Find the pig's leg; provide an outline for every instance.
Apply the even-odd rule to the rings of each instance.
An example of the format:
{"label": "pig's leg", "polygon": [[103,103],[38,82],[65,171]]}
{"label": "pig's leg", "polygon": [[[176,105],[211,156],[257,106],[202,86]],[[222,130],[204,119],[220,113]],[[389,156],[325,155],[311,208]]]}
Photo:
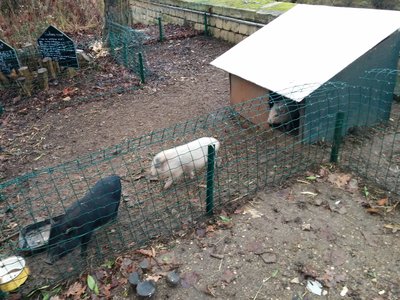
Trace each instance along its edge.
{"label": "pig's leg", "polygon": [[92,232],[89,232],[81,237],[81,255],[82,257],[86,257],[87,256],[87,252],[88,244],[91,238]]}
{"label": "pig's leg", "polygon": [[172,184],[173,183],[173,179],[171,178],[169,178],[165,184],[164,187],[164,189],[168,189]]}
{"label": "pig's leg", "polygon": [[172,184],[174,180],[176,180],[181,177],[183,173],[183,168],[181,167],[179,167],[172,170],[171,171],[171,176],[167,181],[164,186],[164,189],[168,189]]}

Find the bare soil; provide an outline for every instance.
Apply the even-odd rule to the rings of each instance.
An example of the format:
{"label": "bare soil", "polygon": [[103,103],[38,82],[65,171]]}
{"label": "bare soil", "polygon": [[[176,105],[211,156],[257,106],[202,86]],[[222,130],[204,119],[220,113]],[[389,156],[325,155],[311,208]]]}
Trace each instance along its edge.
{"label": "bare soil", "polygon": [[[341,299],[341,292],[351,299],[400,299],[400,255],[399,230],[392,229],[399,223],[398,198],[370,185],[353,175],[339,172],[325,167],[286,182],[284,186],[260,192],[247,203],[240,199],[195,229],[186,227],[169,240],[156,240],[152,246],[156,260],[150,259],[151,266],[148,275],[158,282],[155,299],[313,299],[319,298],[306,289],[307,280],[315,280],[323,284],[324,299]],[[128,139],[210,112],[227,104],[229,100],[229,84],[227,74],[213,67],[209,63],[232,46],[225,42],[200,36],[194,36],[189,38],[171,39],[161,43],[150,43],[146,49],[146,56],[153,74],[142,88],[131,92],[91,98],[84,102],[73,102],[74,94],[69,101],[62,101],[62,94],[54,98],[63,105],[50,105],[45,99],[37,103],[16,99],[14,106],[7,105],[5,114],[1,116],[0,138],[1,142],[0,170],[3,180],[40,168],[61,163],[96,150],[114,145]],[[77,282],[85,288],[78,298],[109,298],[116,299],[135,298],[127,283],[128,273],[139,268],[138,264],[146,255],[133,251],[122,255],[108,267],[94,267],[90,269],[100,286],[100,296],[95,296],[86,286],[86,274],[68,281],[58,293],[58,299],[74,298],[74,294],[68,293]],[[175,289],[165,285],[165,273],[176,268],[181,275],[181,282]],[[362,193],[364,186],[369,186],[369,196]],[[304,178],[311,175],[319,175],[311,181]],[[1,216],[8,216],[3,210]]]}

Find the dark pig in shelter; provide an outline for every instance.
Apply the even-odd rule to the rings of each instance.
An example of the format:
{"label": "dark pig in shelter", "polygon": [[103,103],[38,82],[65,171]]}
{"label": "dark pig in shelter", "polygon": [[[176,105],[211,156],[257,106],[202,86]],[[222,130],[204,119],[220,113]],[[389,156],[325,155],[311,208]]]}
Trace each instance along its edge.
{"label": "dark pig in shelter", "polygon": [[119,176],[113,175],[99,180],[85,195],[85,196],[74,203],[67,209],[65,215],[59,220],[51,225],[48,247],[48,252],[46,262],[51,264],[69,253],[80,244],[82,257],[86,255],[87,247],[94,230],[111,221],[116,219],[121,196],[121,180]]}
{"label": "dark pig in shelter", "polygon": [[285,132],[296,134],[298,133],[300,122],[300,113],[299,111],[300,107],[299,103],[289,99],[287,99],[281,96],[279,100],[274,100],[270,101],[271,108],[269,114],[267,122],[272,127],[280,129]]}

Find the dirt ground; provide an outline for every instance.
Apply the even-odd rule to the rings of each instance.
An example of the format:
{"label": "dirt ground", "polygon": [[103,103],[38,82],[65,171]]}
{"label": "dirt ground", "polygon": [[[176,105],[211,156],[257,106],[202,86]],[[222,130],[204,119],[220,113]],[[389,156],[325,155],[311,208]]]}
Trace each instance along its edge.
{"label": "dirt ground", "polygon": [[[238,201],[211,220],[206,220],[195,229],[181,230],[168,241],[156,241],[146,251],[126,253],[109,266],[91,269],[100,287],[100,293],[97,297],[86,285],[85,274],[78,278],[73,278],[60,290],[51,289],[48,293],[53,299],[106,298],[115,299],[136,298],[128,286],[127,279],[129,272],[139,268],[138,263],[147,256],[151,265],[147,275],[158,283],[155,299],[315,299],[319,297],[306,290],[307,280],[314,280],[323,284],[323,299],[400,299],[400,236],[396,226],[399,222],[398,198],[363,182],[360,178],[325,167],[291,180],[282,186],[260,192],[249,202]],[[214,110],[227,104],[229,97],[229,84],[227,74],[213,67],[209,63],[232,46],[222,41],[197,36],[149,45],[146,52],[150,67],[154,72],[144,87],[131,93],[99,98],[48,110],[45,106],[26,111],[20,102],[14,107],[6,106],[6,113],[1,116],[0,138],[1,142],[1,174],[4,180],[41,167],[51,166],[146,133]],[[165,285],[165,273],[176,268],[181,275],[181,283],[175,289]],[[369,194],[365,194],[364,186],[368,186]]]}
{"label": "dirt ground", "polygon": [[400,299],[399,275],[400,259],[399,234],[384,228],[384,225],[400,220],[398,212],[371,215],[362,206],[366,199],[358,190],[358,179],[349,176],[349,185],[341,185],[338,179],[348,176],[342,173],[333,173],[312,183],[300,178],[286,187],[260,192],[253,200],[236,210],[227,228],[214,230],[214,226],[207,226],[194,232],[189,239],[177,239],[173,244],[172,255],[181,263],[182,287],[174,290],[170,288],[161,287],[157,299],[315,299],[320,298],[306,289],[307,280],[316,280],[323,284],[323,299],[342,299],[341,293],[345,293],[344,299]]}
{"label": "dirt ground", "polygon": [[[231,45],[225,42],[199,36],[181,40],[168,40],[163,43],[149,44],[146,49],[146,55],[150,70],[153,72],[142,89],[126,94],[119,94],[108,97],[93,97],[82,103],[75,103],[73,97],[64,107],[49,109],[50,105],[44,101],[45,105],[24,102],[18,99],[16,105],[11,103],[5,107],[6,111],[1,118],[2,123],[0,128],[1,156],[0,178],[4,180],[38,168],[51,166],[103,148],[118,144],[129,138],[137,137],[150,131],[168,127],[174,124],[212,111],[227,104],[229,99],[229,86],[227,74],[210,65],[211,61],[229,49]],[[62,95],[58,95],[58,101],[63,102]]]}
{"label": "dirt ground", "polygon": [[[291,179],[283,186],[261,191],[248,202],[238,201],[196,227],[178,231],[171,239],[155,240],[149,247],[124,253],[115,260],[93,268],[78,278],[73,278],[60,290],[47,291],[56,299],[139,299],[128,281],[130,272],[138,271],[143,279],[154,280],[157,288],[153,299],[320,299],[357,299],[394,300],[400,297],[399,275],[400,263],[399,224],[398,197],[394,197],[353,175],[335,170],[328,166],[323,166],[319,169]],[[173,269],[181,276],[177,287],[172,287],[166,283],[166,275]],[[87,273],[95,277],[100,290],[98,296],[86,286]],[[322,286],[319,297],[307,288],[308,282],[319,282]],[[148,266],[141,272],[143,261],[148,261]],[[362,192],[367,185],[369,193]]]}

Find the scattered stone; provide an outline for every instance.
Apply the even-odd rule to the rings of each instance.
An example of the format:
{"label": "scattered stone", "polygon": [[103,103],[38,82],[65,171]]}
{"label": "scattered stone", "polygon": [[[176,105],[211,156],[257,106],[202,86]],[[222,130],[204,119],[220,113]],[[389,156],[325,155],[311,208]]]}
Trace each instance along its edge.
{"label": "scattered stone", "polygon": [[315,205],[317,206],[321,206],[323,202],[323,199],[318,198],[316,199],[315,200]]}
{"label": "scattered stone", "polygon": [[139,267],[142,269],[143,273],[146,273],[150,268],[150,264],[148,259],[144,259],[139,263]]}
{"label": "scattered stone", "polygon": [[293,278],[290,282],[291,283],[295,284],[299,284],[300,282],[298,277]]}
{"label": "scattered stone", "polygon": [[174,287],[178,285],[180,281],[180,277],[178,273],[176,271],[172,271],[167,273],[166,278],[167,284],[172,287]]}
{"label": "scattered stone", "polygon": [[224,257],[224,255],[215,253],[210,253],[210,256],[218,259],[223,259]]}
{"label": "scattered stone", "polygon": [[228,283],[228,284],[232,282],[236,277],[235,273],[228,269],[223,273],[222,278],[222,280],[227,283]]}
{"label": "scattered stone", "polygon": [[140,282],[140,277],[138,272],[133,272],[129,274],[128,280],[131,286],[135,288]]}
{"label": "scattered stone", "polygon": [[276,254],[272,253],[265,253],[261,255],[262,261],[263,259],[264,263],[269,264],[276,263],[277,259],[277,258]]}
{"label": "scattered stone", "polygon": [[137,293],[141,300],[142,299],[148,299],[152,297],[155,294],[156,290],[156,286],[154,281],[150,280],[151,281],[146,280],[146,281],[141,282],[137,285],[136,289]]}
{"label": "scattered stone", "polygon": [[348,289],[345,285],[340,293],[340,296],[344,297],[347,293],[348,291]]}
{"label": "scattered stone", "polygon": [[305,231],[311,231],[311,224],[302,224],[302,230]]}

